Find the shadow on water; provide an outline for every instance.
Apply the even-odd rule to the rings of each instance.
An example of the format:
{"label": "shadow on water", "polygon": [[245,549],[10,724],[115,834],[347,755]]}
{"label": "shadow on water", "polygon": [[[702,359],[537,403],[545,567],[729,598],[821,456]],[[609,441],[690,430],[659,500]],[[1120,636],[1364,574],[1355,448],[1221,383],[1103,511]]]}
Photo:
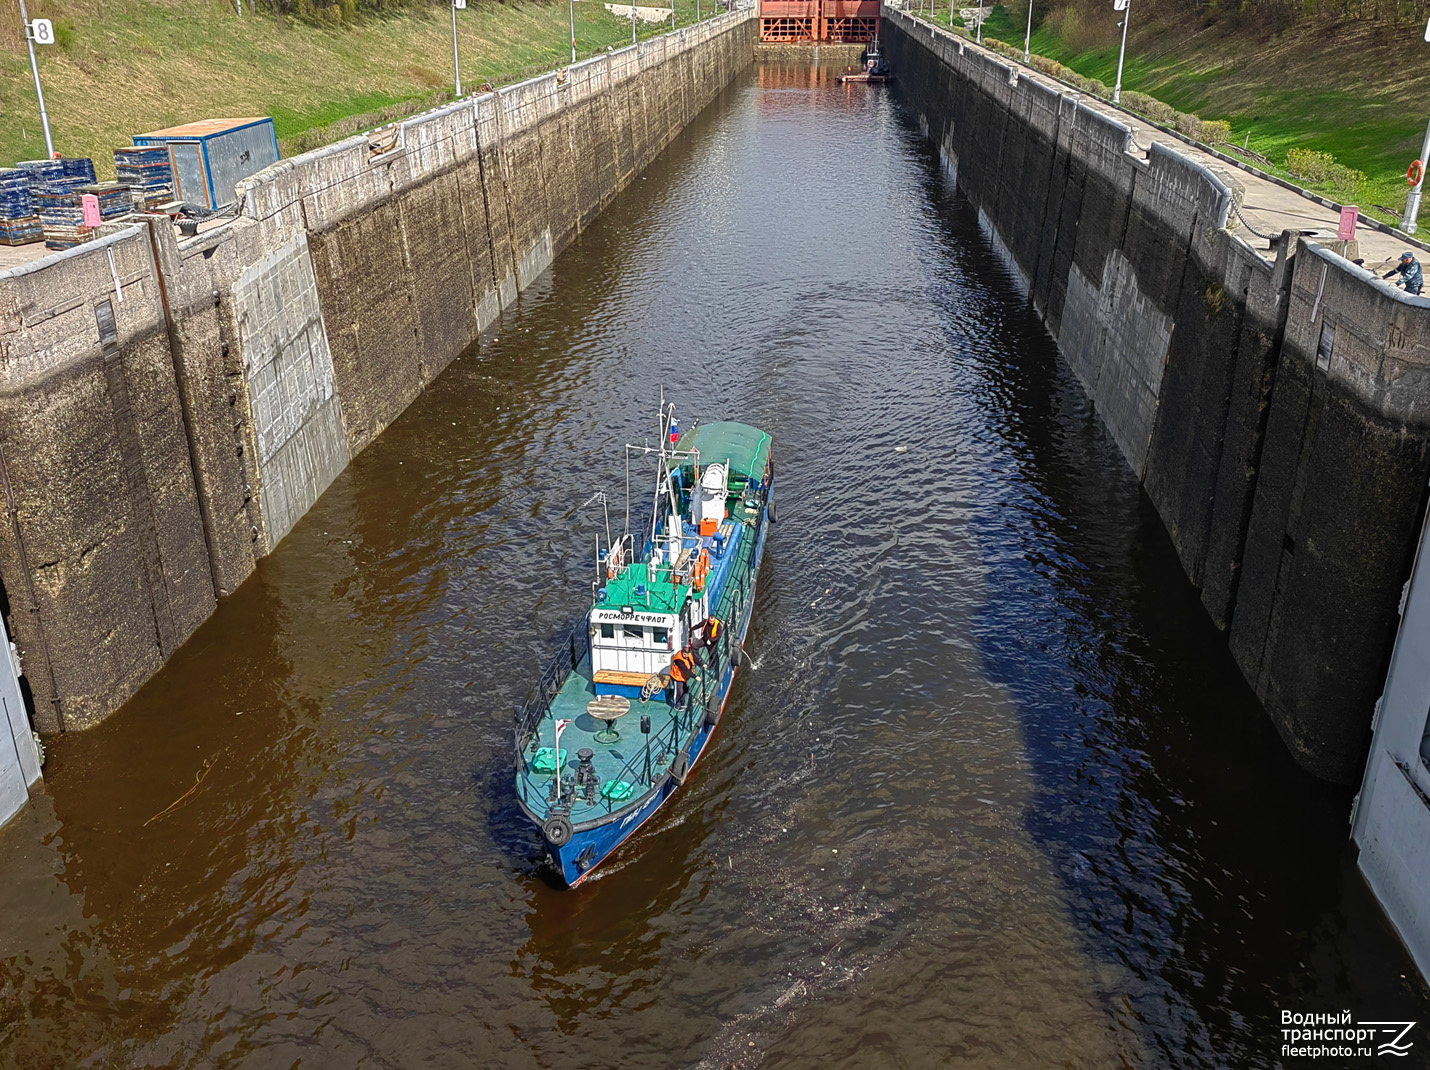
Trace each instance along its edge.
{"label": "shadow on water", "polygon": [[[1168,534],[1025,298],[1022,278],[982,231],[976,215],[926,147],[923,186],[956,274],[930,283],[930,297],[957,319],[972,283],[997,310],[993,340],[966,363],[986,426],[1002,439],[998,459],[1007,466],[998,497],[977,523],[992,596],[975,624],[988,671],[1015,696],[1038,789],[1026,826],[1062,875],[1071,911],[1091,952],[1116,968],[1105,995],[1113,1012],[1121,1001],[1136,1020],[1159,1066],[1280,1066],[1281,1012],[1353,1012],[1361,1020],[1424,1018],[1425,988],[1356,871],[1348,835],[1352,791],[1318,781],[1296,767],[1184,575]],[[1430,1051],[1415,1052],[1415,1065],[1430,1065]]]}

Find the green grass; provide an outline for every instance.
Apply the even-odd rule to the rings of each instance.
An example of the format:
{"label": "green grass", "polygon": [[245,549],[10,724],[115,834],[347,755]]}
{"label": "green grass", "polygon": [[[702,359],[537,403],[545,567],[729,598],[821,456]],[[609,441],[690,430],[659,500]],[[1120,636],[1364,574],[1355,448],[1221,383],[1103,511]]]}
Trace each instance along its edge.
{"label": "green grass", "polygon": [[[69,156],[92,156],[102,177],[113,176],[111,149],[130,144],[133,134],[202,118],[272,115],[285,155],[436,104],[452,96],[451,18],[448,8],[369,18],[352,27],[319,27],[262,14],[238,17],[228,0],[34,0],[30,17],[64,18],[67,43],[40,49],[41,74],[57,150]],[[475,0],[458,17],[464,90],[529,76],[571,62],[567,3]],[[16,17],[0,16],[0,166],[45,155],[28,57]],[[631,22],[608,13],[599,0],[582,0],[574,5],[579,59],[629,43]],[[678,25],[694,23],[697,0],[676,0]],[[670,22],[641,28],[642,38],[669,30]],[[709,19],[714,6],[701,0],[701,16]]]}
{"label": "green grass", "polygon": [[[1308,21],[1277,37],[1195,23],[1131,25],[1122,88],[1149,94],[1184,112],[1231,122],[1232,139],[1283,166],[1289,148],[1302,148],[1332,154],[1338,162],[1367,174],[1367,184],[1356,198],[1363,211],[1395,223],[1399,215],[1372,210],[1376,203],[1400,212],[1406,197],[1405,169],[1418,152],[1430,109],[1430,77],[1423,73],[1427,54],[1418,26],[1362,22],[1335,24]],[[1060,13],[1034,30],[1030,49],[1111,86],[1116,82],[1119,32],[1109,6],[1105,19],[1093,25],[1074,24],[1069,34]],[[984,34],[1021,49],[1024,31],[1022,19],[1000,6],[985,23]],[[1337,200],[1345,199],[1329,184],[1304,182],[1275,165],[1267,170]]]}
{"label": "green grass", "polygon": [[341,101],[328,101],[313,107],[297,110],[275,104],[271,109],[279,139],[289,139],[315,128],[324,127],[359,114],[378,112],[404,102],[407,98],[386,92],[375,91],[359,94]]}

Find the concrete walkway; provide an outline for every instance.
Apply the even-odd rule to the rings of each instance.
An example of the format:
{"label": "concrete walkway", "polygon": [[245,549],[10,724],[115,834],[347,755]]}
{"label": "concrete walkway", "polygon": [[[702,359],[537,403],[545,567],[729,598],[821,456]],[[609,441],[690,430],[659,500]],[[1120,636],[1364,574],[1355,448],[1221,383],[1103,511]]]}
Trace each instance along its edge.
{"label": "concrete walkway", "polygon": [[[1340,212],[1319,203],[1308,195],[1296,192],[1248,171],[1229,165],[1217,156],[1169,134],[1140,117],[1101,100],[1080,95],[1088,106],[1118,118],[1132,129],[1134,142],[1145,156],[1153,143],[1160,143],[1205,166],[1233,187],[1244,190],[1244,197],[1240,202],[1240,212],[1246,224],[1260,234],[1278,237],[1285,228],[1321,232],[1323,243],[1340,252],[1340,244],[1336,239]],[[1430,254],[1407,244],[1406,240],[1369,227],[1358,226],[1354,246],[1347,251],[1350,257],[1363,257],[1369,269],[1385,260],[1394,261],[1409,247],[1423,263],[1430,261]],[[1275,257],[1268,241],[1251,233],[1233,211],[1228,223],[1228,228],[1271,259]]]}
{"label": "concrete walkway", "polygon": [[0,245],[0,271],[19,266],[40,259],[49,252],[42,240],[27,245],[15,246]]}

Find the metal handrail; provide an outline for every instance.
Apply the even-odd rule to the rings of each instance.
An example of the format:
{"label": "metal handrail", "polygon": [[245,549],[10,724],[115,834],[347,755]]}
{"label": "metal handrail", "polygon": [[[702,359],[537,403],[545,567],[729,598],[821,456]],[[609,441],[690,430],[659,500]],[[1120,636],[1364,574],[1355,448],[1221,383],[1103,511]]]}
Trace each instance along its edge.
{"label": "metal handrail", "polygon": [[517,710],[514,717],[515,731],[515,756],[519,766],[524,761],[523,755],[537,727],[548,711],[565,678],[579,663],[576,640],[578,630],[584,631],[585,620],[571,627],[559,649],[547,663],[529,697]]}

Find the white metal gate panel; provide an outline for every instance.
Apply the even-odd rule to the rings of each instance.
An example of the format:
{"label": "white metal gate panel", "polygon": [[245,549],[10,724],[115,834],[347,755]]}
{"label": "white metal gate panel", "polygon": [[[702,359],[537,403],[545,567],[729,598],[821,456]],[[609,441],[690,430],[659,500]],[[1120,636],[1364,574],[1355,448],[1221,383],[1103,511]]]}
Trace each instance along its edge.
{"label": "white metal gate panel", "polygon": [[18,657],[0,619],[0,824],[4,824],[27,803],[29,786],[40,778],[40,760],[18,683],[20,672]]}

